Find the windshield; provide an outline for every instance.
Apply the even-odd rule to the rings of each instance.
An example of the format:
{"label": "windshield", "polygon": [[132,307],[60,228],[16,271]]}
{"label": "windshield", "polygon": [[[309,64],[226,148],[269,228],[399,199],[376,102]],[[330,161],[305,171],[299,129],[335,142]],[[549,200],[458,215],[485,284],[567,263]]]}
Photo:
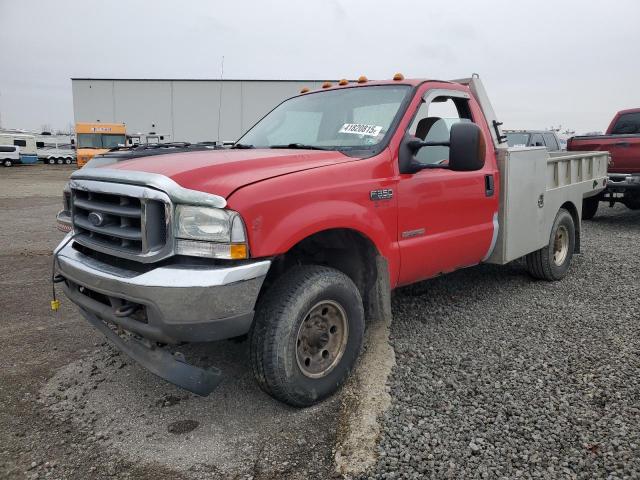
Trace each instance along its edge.
{"label": "windshield", "polygon": [[78,148],[106,148],[108,149],[118,147],[116,146],[125,144],[125,134],[107,134],[93,133],[91,134],[77,134]]}
{"label": "windshield", "polygon": [[295,145],[299,147],[311,147],[335,150],[365,148],[375,146],[383,140],[411,87],[407,85],[385,85],[381,86],[361,87],[326,91],[295,97],[282,103],[259,122],[237,142],[243,146],[252,146],[258,148],[283,147]]}
{"label": "windshield", "polygon": [[507,138],[507,142],[510,147],[519,146],[527,146],[529,141],[529,133],[506,133]]}

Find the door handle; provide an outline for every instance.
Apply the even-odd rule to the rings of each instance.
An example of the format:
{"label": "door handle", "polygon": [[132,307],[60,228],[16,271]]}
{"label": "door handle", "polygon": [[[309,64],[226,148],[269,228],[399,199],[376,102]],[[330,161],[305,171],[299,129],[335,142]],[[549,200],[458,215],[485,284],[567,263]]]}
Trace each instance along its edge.
{"label": "door handle", "polygon": [[489,174],[485,175],[485,193],[487,197],[490,197],[494,195],[495,190],[494,179],[494,175],[492,174]]}

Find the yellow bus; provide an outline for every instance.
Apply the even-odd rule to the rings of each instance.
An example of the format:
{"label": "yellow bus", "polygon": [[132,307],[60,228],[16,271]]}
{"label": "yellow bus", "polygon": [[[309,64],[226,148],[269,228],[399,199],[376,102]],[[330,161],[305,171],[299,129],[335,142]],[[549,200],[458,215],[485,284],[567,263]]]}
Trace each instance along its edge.
{"label": "yellow bus", "polygon": [[81,122],[83,123],[77,123],[75,128],[77,140],[76,141],[76,155],[78,168],[82,167],[92,158],[96,155],[104,153],[110,149],[120,146],[124,146],[126,142],[126,128],[124,123],[100,123],[102,122],[91,123]]}

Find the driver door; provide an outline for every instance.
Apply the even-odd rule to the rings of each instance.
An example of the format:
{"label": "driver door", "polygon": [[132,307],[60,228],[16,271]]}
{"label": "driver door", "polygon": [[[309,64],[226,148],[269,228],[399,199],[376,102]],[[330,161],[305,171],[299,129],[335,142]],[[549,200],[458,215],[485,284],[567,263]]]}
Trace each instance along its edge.
{"label": "driver door", "polygon": [[[483,131],[488,144],[484,167],[478,171],[452,171],[445,168],[427,168],[412,174],[401,174],[398,187],[398,229],[401,264],[399,284],[404,285],[479,263],[487,256],[494,241],[494,223],[497,227],[498,197],[495,186],[497,179],[492,144],[485,127]],[[455,122],[477,122],[482,129],[484,119],[476,102],[464,91],[438,89],[427,91],[408,131],[423,140],[437,142],[449,141],[449,130]],[[414,156],[419,163],[447,166],[450,147],[422,147]]]}

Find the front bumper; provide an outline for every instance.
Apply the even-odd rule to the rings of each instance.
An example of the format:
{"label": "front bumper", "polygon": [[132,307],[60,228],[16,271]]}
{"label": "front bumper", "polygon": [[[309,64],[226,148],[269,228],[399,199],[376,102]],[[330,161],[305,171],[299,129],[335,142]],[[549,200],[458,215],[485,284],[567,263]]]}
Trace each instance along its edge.
{"label": "front bumper", "polygon": [[[56,273],[63,284],[65,295],[78,306],[86,319],[104,334],[120,349],[158,376],[198,394],[206,395],[218,384],[219,373],[189,365],[180,359],[176,360],[168,351],[158,347],[157,343],[170,344],[213,341],[242,335],[248,332],[252,324],[255,304],[261,287],[271,264],[270,259],[229,266],[174,263],[161,266],[141,265],[135,270],[103,262],[76,249],[71,242],[66,246],[67,236],[55,251],[57,258]],[[126,341],[111,328],[132,333]]]}

